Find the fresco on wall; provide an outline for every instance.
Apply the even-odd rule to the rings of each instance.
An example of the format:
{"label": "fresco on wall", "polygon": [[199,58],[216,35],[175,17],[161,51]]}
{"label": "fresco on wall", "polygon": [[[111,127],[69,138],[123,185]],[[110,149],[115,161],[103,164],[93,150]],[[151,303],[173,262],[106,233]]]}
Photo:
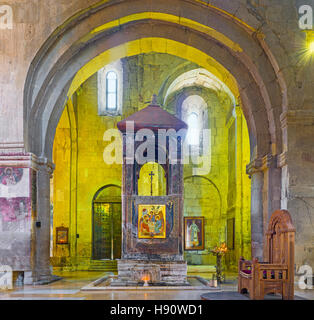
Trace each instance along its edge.
{"label": "fresco on wall", "polygon": [[31,214],[30,207],[30,198],[22,197],[15,198],[0,198],[0,230],[4,232],[6,231],[10,231],[14,232],[27,230],[26,224],[30,219]]}
{"label": "fresco on wall", "polygon": [[166,224],[165,205],[138,205],[138,238],[146,238],[150,239],[157,238],[166,238]]}
{"label": "fresco on wall", "polygon": [[8,260],[4,260],[0,252],[0,265],[3,260],[7,264],[9,260],[11,266],[19,265],[20,261],[16,261],[14,257],[16,254],[29,255],[30,238],[32,221],[31,216],[30,180],[30,168],[2,167],[0,169],[0,250],[9,250],[11,255],[6,256]]}
{"label": "fresco on wall", "polygon": [[10,186],[15,185],[22,179],[23,173],[23,169],[21,168],[14,168],[8,167],[6,168],[0,168],[0,183],[3,185]]}

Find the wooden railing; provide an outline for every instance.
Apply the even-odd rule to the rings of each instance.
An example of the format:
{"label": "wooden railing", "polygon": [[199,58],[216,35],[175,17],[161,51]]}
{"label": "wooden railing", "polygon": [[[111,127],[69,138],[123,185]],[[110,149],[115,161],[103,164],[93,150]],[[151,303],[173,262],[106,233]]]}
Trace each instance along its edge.
{"label": "wooden railing", "polygon": [[288,280],[288,267],[287,265],[267,264],[258,264],[258,275],[259,273],[258,279],[262,281],[283,281]]}

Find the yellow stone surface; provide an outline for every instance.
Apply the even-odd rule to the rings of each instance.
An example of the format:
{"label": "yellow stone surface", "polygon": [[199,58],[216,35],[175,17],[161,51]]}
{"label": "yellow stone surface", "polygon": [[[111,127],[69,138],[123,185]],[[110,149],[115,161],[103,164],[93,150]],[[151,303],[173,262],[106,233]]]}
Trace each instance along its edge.
{"label": "yellow stone surface", "polygon": [[[180,49],[175,42],[162,39],[143,39],[130,43],[118,54],[118,48],[105,53],[83,68],[77,76],[80,80],[74,80],[74,87],[81,85],[80,89],[69,100],[63,113],[56,132],[53,157],[56,168],[52,184],[53,224],[53,266],[67,270],[86,270],[92,268],[93,224],[92,205],[94,196],[99,189],[107,185],[121,186],[122,168],[120,164],[106,164],[103,158],[103,152],[109,142],[102,141],[105,131],[116,127],[118,121],[146,106],[153,93],[158,93],[173,70],[179,69],[189,63],[197,68],[200,64],[211,72],[215,67],[204,55],[188,47],[182,48],[181,56],[190,57],[190,62],[177,56]],[[215,258],[209,251],[215,246],[227,240],[227,219],[235,218],[234,249],[230,249],[225,258],[224,262],[229,269],[235,269],[240,254],[249,258],[251,250],[250,227],[250,180],[246,174],[246,166],[249,162],[250,152],[248,132],[245,119],[240,108],[236,106],[236,113],[232,115],[233,105],[227,95],[222,92],[198,88],[198,93],[205,99],[208,109],[208,118],[206,122],[211,131],[211,169],[209,173],[201,176],[193,176],[193,164],[184,165],[184,216],[205,216],[205,251],[186,251],[185,257],[189,264],[206,266],[215,265]],[[99,116],[97,98],[97,76],[94,72],[110,61],[112,57],[119,58],[130,56],[122,59],[125,73],[122,116]],[[155,164],[148,164],[140,172],[139,195],[150,195],[150,181],[149,172],[153,171],[155,175],[153,181],[153,195],[164,195],[166,191],[163,169]],[[70,228],[70,241],[68,245],[55,245],[55,228],[62,225]],[[166,108],[170,113],[176,114],[175,96],[187,88],[183,88],[180,92],[170,95]],[[147,53],[158,45],[166,42],[167,52],[174,52],[175,55],[160,53]],[[195,64],[203,59],[205,63]],[[143,54],[128,56],[134,53]]]}

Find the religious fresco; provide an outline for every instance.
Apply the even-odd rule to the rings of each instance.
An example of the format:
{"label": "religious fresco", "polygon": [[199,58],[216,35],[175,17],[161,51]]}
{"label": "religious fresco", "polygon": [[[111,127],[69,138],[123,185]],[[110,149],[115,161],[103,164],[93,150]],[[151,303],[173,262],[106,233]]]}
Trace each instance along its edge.
{"label": "religious fresco", "polygon": [[21,168],[16,168],[9,167],[5,168],[0,168],[0,184],[8,186],[15,185],[22,179],[23,173],[23,169]]}
{"label": "religious fresco", "polygon": [[185,217],[184,219],[185,241],[185,250],[204,250],[204,217]]}
{"label": "religious fresco", "polygon": [[0,196],[1,194],[0,203],[0,230],[4,232],[22,232],[26,229],[31,217],[31,200],[29,194],[29,170],[24,168],[8,167],[2,167],[0,170]]}
{"label": "religious fresco", "polygon": [[20,197],[14,198],[0,198],[0,221],[1,231],[23,231],[25,226],[24,227],[24,222],[29,219],[31,215],[30,212],[30,198]]}
{"label": "religious fresco", "polygon": [[158,238],[166,238],[166,205],[157,205],[138,205],[138,238],[145,239],[145,238],[149,239]]}

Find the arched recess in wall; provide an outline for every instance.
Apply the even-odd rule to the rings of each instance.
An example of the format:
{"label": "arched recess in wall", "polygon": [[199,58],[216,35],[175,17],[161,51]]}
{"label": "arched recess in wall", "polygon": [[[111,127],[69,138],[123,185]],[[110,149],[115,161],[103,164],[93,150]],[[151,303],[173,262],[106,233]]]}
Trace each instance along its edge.
{"label": "arched recess in wall", "polygon": [[222,200],[220,192],[216,185],[209,179],[203,176],[189,176],[184,179],[184,217],[204,217],[204,240],[205,248],[201,255],[194,251],[185,251],[185,257],[189,265],[211,265],[215,264],[215,260],[212,254],[207,250],[224,241],[224,235],[225,221],[222,216]]}
{"label": "arched recess in wall", "polygon": [[138,196],[163,196],[167,194],[167,180],[164,169],[162,166],[155,162],[148,162],[142,166],[139,173],[138,186]]}
{"label": "arched recess in wall", "polygon": [[[211,180],[204,176],[195,175],[193,176],[189,176],[184,178],[184,185],[185,185],[184,189],[185,195],[189,198],[191,198],[192,197],[186,193],[190,192],[187,190],[186,192],[186,184],[190,183],[195,184],[197,184],[197,181],[201,181],[205,183],[206,186],[210,186],[214,192],[218,201],[218,207],[216,212],[218,213],[218,217],[221,218],[222,214],[222,198],[220,192],[218,188]],[[205,188],[203,191],[205,192],[205,197],[209,192],[209,190]],[[199,195],[200,197],[202,196],[200,195]]]}
{"label": "arched recess in wall", "polygon": [[94,260],[113,260],[121,258],[121,187],[113,184],[101,187],[94,195],[92,203],[92,224],[93,228],[92,233],[93,237],[92,246],[92,256]]}

